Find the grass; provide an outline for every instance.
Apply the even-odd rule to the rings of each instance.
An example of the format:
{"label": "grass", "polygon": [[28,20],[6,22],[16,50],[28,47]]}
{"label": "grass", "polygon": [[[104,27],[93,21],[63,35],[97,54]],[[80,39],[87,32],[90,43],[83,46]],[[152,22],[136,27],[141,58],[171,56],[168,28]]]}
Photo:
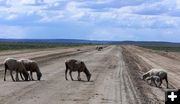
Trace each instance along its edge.
{"label": "grass", "polygon": [[162,51],[169,52],[180,52],[180,46],[146,46],[140,45],[140,47],[146,48],[154,50]]}
{"label": "grass", "polygon": [[64,47],[75,47],[82,46],[82,44],[67,44],[53,43],[33,43],[21,42],[23,43],[19,42],[0,42],[0,51],[9,50],[14,50],[29,49],[34,49],[49,48]]}

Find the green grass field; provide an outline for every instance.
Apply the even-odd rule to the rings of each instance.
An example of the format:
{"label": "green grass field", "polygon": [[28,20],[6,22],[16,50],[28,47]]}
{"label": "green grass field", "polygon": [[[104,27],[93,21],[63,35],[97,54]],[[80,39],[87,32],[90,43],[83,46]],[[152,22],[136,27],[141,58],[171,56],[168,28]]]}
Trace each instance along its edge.
{"label": "green grass field", "polygon": [[81,46],[83,45],[77,44],[67,44],[53,43],[24,43],[16,42],[18,43],[14,42],[0,42],[0,51],[9,50],[13,50],[28,49],[34,49],[49,48],[64,47],[76,47]]}
{"label": "green grass field", "polygon": [[154,50],[162,51],[169,52],[180,52],[180,46],[146,46],[140,45],[140,47],[146,48]]}

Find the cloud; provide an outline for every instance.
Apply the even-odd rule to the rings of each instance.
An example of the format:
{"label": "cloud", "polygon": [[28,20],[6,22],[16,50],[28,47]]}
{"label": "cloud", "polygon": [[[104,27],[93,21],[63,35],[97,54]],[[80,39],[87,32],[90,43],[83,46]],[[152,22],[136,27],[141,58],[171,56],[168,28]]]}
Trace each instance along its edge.
{"label": "cloud", "polygon": [[[16,30],[22,33],[19,34],[25,34],[31,37],[35,37],[34,33],[35,34],[41,33],[42,34],[51,35],[51,33],[55,34],[59,37],[69,37],[67,36],[63,36],[63,34],[71,34],[68,36],[74,38],[78,38],[95,39],[104,39],[102,40],[110,39],[114,40],[123,39],[132,39],[136,40],[145,38],[150,39],[155,39],[161,36],[168,37],[171,33],[179,34],[180,32],[175,30],[177,30],[180,28],[180,4],[179,0],[131,0],[90,0],[86,1],[82,0],[0,0],[0,23],[4,28],[4,26],[11,30]],[[10,34],[6,32],[0,34]],[[148,37],[147,35],[143,33],[148,33]],[[167,34],[165,36],[160,34]],[[163,38],[165,40],[169,39]]]}
{"label": "cloud", "polygon": [[162,1],[160,0],[132,0],[134,1],[130,0],[105,0],[104,2],[100,1],[102,2],[94,1],[88,1],[84,3],[85,4],[81,6],[84,7],[94,9],[96,10],[108,8],[120,8],[128,6],[136,6],[147,3],[153,3],[158,1]]}

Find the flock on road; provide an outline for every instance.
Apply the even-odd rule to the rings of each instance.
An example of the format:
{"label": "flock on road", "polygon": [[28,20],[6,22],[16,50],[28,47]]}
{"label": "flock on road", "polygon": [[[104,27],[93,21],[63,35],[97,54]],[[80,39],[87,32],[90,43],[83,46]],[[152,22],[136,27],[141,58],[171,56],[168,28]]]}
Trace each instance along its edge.
{"label": "flock on road", "polygon": [[[33,60],[27,59],[18,59],[20,60],[13,58],[7,58],[6,60],[5,58],[4,65],[5,69],[4,74],[4,81],[6,81],[6,74],[8,69],[10,73],[10,75],[13,81],[20,81],[18,76],[19,76],[20,73],[21,78],[23,81],[27,81],[34,80],[33,76],[33,72],[35,72],[37,76],[37,80],[41,81],[42,74],[39,67],[37,62]],[[69,75],[72,81],[73,80],[74,80],[72,76],[72,72],[73,72],[77,71],[78,73],[77,80],[80,81],[81,81],[80,73],[82,72],[86,75],[87,81],[90,81],[91,77],[91,73],[90,72],[83,61],[78,60],[74,59],[70,59],[65,61],[65,79],[68,80],[67,75],[67,74],[69,70]],[[155,85],[155,86],[160,88],[163,80],[167,81],[166,82],[167,87],[168,89],[168,76],[167,72],[163,69],[156,69],[154,68],[147,72],[142,75],[142,80],[144,80],[150,85]],[[101,51],[102,51],[104,47],[98,47],[100,46],[96,47],[96,50]],[[14,80],[13,73],[14,71],[16,75],[16,77]],[[76,50],[79,51],[81,50]]]}

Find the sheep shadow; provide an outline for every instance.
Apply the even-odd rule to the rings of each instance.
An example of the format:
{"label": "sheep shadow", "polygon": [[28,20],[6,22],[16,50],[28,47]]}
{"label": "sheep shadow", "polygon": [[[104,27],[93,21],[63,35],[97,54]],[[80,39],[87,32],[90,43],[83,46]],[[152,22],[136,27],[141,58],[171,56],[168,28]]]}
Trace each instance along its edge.
{"label": "sheep shadow", "polygon": [[27,80],[30,81],[38,81],[36,82],[40,81],[38,82],[43,81],[47,81],[43,79],[44,80]]}
{"label": "sheep shadow", "polygon": [[86,80],[73,80],[71,81],[83,82],[95,82],[92,80],[88,81]]}
{"label": "sheep shadow", "polygon": [[44,80],[26,80],[28,81],[24,80],[20,80],[18,81],[11,81],[14,82],[37,82],[46,81]]}
{"label": "sheep shadow", "polygon": [[20,80],[18,81],[4,81],[7,82],[14,82],[14,83],[18,82],[22,83],[23,82],[29,82],[29,79],[28,81]]}

